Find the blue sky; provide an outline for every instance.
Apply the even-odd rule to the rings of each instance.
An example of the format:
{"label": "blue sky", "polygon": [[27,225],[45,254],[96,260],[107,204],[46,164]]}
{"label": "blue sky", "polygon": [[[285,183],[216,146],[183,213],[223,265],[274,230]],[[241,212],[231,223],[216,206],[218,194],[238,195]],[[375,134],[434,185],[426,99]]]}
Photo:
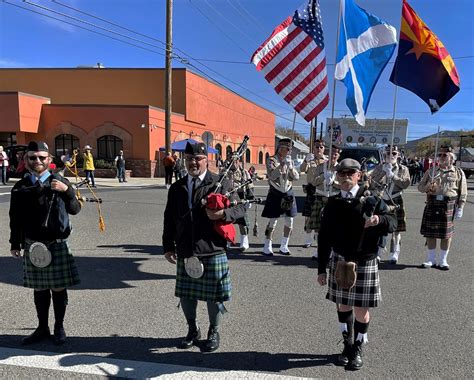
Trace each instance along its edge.
{"label": "blue sky", "polygon": [[[66,20],[152,51],[142,49],[0,2],[0,67],[73,67],[103,63],[105,67],[164,67],[164,46],[161,41],[165,41],[165,0],[27,0],[28,2],[55,10],[130,37],[126,38],[49,12],[19,0],[5,0],[10,3]],[[174,0],[173,41],[177,53],[193,65],[242,96],[274,112],[277,116],[277,124],[291,127],[294,111],[272,89],[249,61],[252,54],[269,35],[273,29],[300,6],[305,0]],[[409,118],[408,139],[414,139],[437,132],[438,125],[444,130],[474,130],[474,73],[474,0],[412,0],[408,2],[444,44],[453,57],[461,79],[461,91],[435,115],[431,115],[427,106],[415,95],[402,88],[398,92],[396,118]],[[389,64],[380,78],[369,105],[367,118],[392,118],[395,87],[388,80],[393,65]],[[331,95],[335,59],[338,0],[320,0],[326,48]],[[401,0],[357,0],[359,5],[400,30]],[[336,84],[335,117],[351,114],[345,104],[345,89],[341,82]],[[154,39],[135,34],[61,6],[58,2],[87,12]],[[309,136],[309,125],[298,116],[296,128],[302,134]],[[318,117],[318,121],[325,121],[331,111],[331,103]],[[172,67],[185,67],[179,60],[175,59]],[[228,61],[236,63],[214,62]]]}

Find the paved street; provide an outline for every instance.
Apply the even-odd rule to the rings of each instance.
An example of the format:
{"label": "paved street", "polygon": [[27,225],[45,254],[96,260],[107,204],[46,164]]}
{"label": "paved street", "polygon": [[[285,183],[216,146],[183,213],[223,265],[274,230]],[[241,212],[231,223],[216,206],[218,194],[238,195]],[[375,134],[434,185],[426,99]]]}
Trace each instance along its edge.
{"label": "paved street", "polygon": [[[160,376],[164,378],[197,377],[258,378],[272,378],[278,375],[315,378],[470,378],[473,372],[472,305],[472,235],[474,231],[474,198],[470,195],[462,220],[456,224],[456,234],[449,256],[450,272],[418,268],[425,257],[424,241],[419,232],[425,196],[412,187],[405,194],[408,217],[408,231],[404,234],[400,265],[381,264],[382,306],[373,310],[363,369],[353,374],[334,364],[342,348],[334,304],[324,299],[327,290],[316,284],[316,263],[310,260],[311,250],[300,247],[303,240],[303,216],[296,217],[294,233],[290,241],[291,257],[276,255],[271,259],[261,255],[265,221],[258,215],[258,237],[251,237],[251,249],[243,254],[231,251],[229,255],[233,282],[233,299],[228,304],[221,335],[221,348],[213,354],[202,354],[197,347],[184,352],[174,348],[186,331],[185,321],[174,294],[174,267],[164,259],[161,244],[163,214],[167,191],[160,180],[132,178],[127,184],[120,185],[114,180],[98,180],[98,194],[103,200],[102,207],[107,228],[103,234],[99,232],[96,204],[87,202],[81,214],[72,218],[74,230],[70,243],[79,268],[82,284],[69,292],[69,304],[64,325],[69,339],[62,348],[46,343],[25,348],[20,345],[21,338],[36,328],[36,318],[31,289],[22,288],[22,263],[9,255],[8,228],[9,187],[0,187],[0,212],[4,237],[0,242],[0,321],[0,378],[52,378],[91,379],[116,376],[133,378]],[[204,331],[207,331],[207,311],[201,304],[198,318]],[[255,189],[258,196],[266,195],[265,181]],[[275,242],[279,242],[283,227],[281,221],[277,228]],[[469,181],[470,194],[474,193],[474,182]],[[253,225],[255,215],[253,207],[249,214]],[[302,189],[297,185],[297,195],[303,197]]]}

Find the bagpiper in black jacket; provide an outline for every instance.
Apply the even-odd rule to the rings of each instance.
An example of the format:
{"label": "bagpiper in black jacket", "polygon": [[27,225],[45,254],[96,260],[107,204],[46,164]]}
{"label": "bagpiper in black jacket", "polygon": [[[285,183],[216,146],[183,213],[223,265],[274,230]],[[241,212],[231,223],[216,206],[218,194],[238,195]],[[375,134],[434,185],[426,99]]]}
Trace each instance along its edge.
{"label": "bagpiper in black jacket", "polygon": [[[168,198],[164,215],[164,224],[162,240],[163,244],[164,252],[176,252],[177,257],[186,258],[193,256],[209,256],[224,253],[226,246],[226,240],[214,230],[213,221],[208,218],[205,209],[200,202],[211,192],[215,189],[215,184],[219,181],[219,176],[207,170],[205,177],[195,191],[193,205],[197,205],[191,212],[188,205],[188,175],[172,184],[168,192]],[[242,203],[231,207],[224,210],[225,221],[232,223],[245,215],[245,207]],[[224,180],[223,185],[218,192],[223,194],[230,190],[230,185],[228,181]],[[238,199],[235,195],[232,199]]]}
{"label": "bagpiper in black jacket", "polygon": [[[383,200],[374,196],[362,197],[364,189],[361,187],[355,198],[345,200],[340,194],[330,197],[324,209],[318,239],[318,254],[319,258],[318,269],[318,274],[325,274],[331,250],[344,257],[346,261],[366,261],[376,258],[381,241],[387,233],[395,231],[397,224],[397,219],[395,215],[389,212],[387,206]],[[372,227],[364,228],[365,220],[363,214],[379,215],[379,224]]]}

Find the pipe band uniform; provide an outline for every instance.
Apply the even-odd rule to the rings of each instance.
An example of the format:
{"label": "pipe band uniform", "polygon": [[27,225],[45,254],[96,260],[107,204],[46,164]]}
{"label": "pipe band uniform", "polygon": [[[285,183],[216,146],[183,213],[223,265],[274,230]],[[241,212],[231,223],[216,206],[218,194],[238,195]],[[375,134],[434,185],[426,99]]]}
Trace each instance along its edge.
{"label": "pipe band uniform", "polygon": [[266,164],[269,189],[264,208],[262,212],[262,217],[269,219],[266,227],[263,254],[269,256],[273,256],[273,246],[272,248],[273,233],[276,227],[278,219],[283,215],[285,219],[284,232],[280,245],[279,252],[284,255],[290,255],[291,253],[288,247],[289,241],[293,226],[293,219],[297,213],[296,202],[292,186],[293,181],[299,180],[299,172],[294,168],[291,153],[293,143],[291,139],[287,138],[283,138],[278,141],[276,153],[268,159]]}
{"label": "pipe band uniform", "polygon": [[[171,185],[169,190],[164,216],[162,240],[166,259],[177,266],[175,294],[178,298],[188,325],[188,332],[179,345],[179,348],[186,349],[195,345],[201,337],[201,330],[197,321],[197,301],[206,301],[209,317],[209,328],[207,338],[202,349],[205,353],[214,351],[219,348],[222,316],[225,310],[224,303],[231,299],[231,283],[229,266],[226,251],[227,239],[216,228],[217,223],[229,225],[234,228],[232,224],[244,216],[245,208],[244,204],[232,205],[223,209],[216,209],[218,199],[217,195],[223,195],[232,191],[229,182],[208,170],[207,149],[203,143],[192,144],[188,143],[185,150],[185,163],[188,174]],[[185,263],[191,261],[198,261],[202,267],[202,275],[185,272]],[[229,204],[234,200],[238,200],[237,194],[233,192],[228,196],[232,199],[225,198]]]}
{"label": "pipe band uniform", "polygon": [[[385,202],[394,209],[397,217],[397,230],[392,233],[390,241],[390,255],[388,259],[389,263],[394,264],[398,263],[401,247],[401,232],[406,231],[406,216],[403,199],[403,191],[409,187],[411,181],[408,167],[398,162],[400,152],[398,147],[388,145],[385,149],[385,162],[377,165],[370,175],[369,181],[371,190],[380,193]],[[384,240],[379,250],[379,258],[383,258],[383,252],[385,252],[388,238]]]}
{"label": "pipe band uniform", "polygon": [[[427,250],[425,263],[424,261],[421,267],[428,268],[435,267],[445,271],[450,269],[447,260],[451,243],[455,230],[455,225],[454,221],[462,218],[463,214],[463,210],[467,197],[467,182],[464,172],[459,168],[454,165],[454,156],[452,147],[448,146],[442,146],[439,150],[437,159],[439,164],[426,171],[418,186],[419,191],[426,194],[426,204],[424,209],[420,232],[426,239]],[[439,248],[439,257],[437,254],[437,240],[440,240]]]}
{"label": "pipe band uniform", "polygon": [[[336,304],[337,312],[344,343],[344,349],[338,359],[338,364],[343,365],[352,370],[360,369],[363,365],[362,356],[362,345],[367,342],[367,333],[370,319],[369,308],[377,307],[381,300],[381,292],[377,256],[379,244],[385,235],[396,230],[397,219],[388,209],[383,199],[369,192],[358,184],[361,176],[360,163],[352,159],[343,159],[336,167],[340,190],[338,194],[330,197],[323,211],[320,232],[318,236],[319,263],[318,268],[318,282],[321,286],[328,285],[326,298]],[[336,275],[336,268],[340,269]]]}
{"label": "pipe band uniform", "polygon": [[[322,210],[327,202],[328,196],[333,195],[337,192],[338,186],[335,176],[334,168],[340,155],[340,148],[332,144],[331,159],[324,155],[325,144],[323,140],[316,140],[313,146],[313,153],[309,153],[302,164],[299,171],[307,173],[306,196],[303,214],[306,218],[304,228],[306,236],[303,246],[308,249],[313,243],[313,241],[317,241],[320,225]],[[317,246],[313,251],[311,257],[313,260],[317,260],[318,256]]]}
{"label": "pipe band uniform", "polygon": [[80,281],[74,258],[71,253],[68,240],[72,230],[69,215],[75,215],[80,212],[81,206],[69,181],[61,176],[49,172],[49,166],[52,161],[48,145],[41,141],[32,141],[28,145],[24,159],[28,173],[14,185],[11,193],[10,212],[10,234],[11,254],[15,257],[23,257],[24,286],[34,289],[34,301],[38,318],[38,326],[34,332],[23,339],[23,344],[34,344],[50,338],[50,332],[48,320],[50,304],[52,298],[55,318],[54,331],[54,344],[62,344],[67,340],[63,324],[68,299],[67,288],[77,285]]}

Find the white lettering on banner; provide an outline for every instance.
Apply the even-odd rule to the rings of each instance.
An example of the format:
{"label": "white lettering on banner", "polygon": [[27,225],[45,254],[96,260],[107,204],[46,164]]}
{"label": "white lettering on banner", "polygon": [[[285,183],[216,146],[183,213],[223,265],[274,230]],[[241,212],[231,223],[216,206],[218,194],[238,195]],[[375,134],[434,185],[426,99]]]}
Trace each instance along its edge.
{"label": "white lettering on banner", "polygon": [[[331,124],[331,120],[333,120],[333,129],[338,131],[340,135],[337,142],[341,144],[355,143],[364,144],[390,144],[392,140],[393,119],[366,119],[365,127],[361,127],[354,118],[336,118],[332,119],[328,118],[326,122],[326,128],[327,130],[326,137],[329,141],[329,132]],[[393,142],[398,145],[402,145],[407,143],[408,119],[395,119],[394,137]]]}

